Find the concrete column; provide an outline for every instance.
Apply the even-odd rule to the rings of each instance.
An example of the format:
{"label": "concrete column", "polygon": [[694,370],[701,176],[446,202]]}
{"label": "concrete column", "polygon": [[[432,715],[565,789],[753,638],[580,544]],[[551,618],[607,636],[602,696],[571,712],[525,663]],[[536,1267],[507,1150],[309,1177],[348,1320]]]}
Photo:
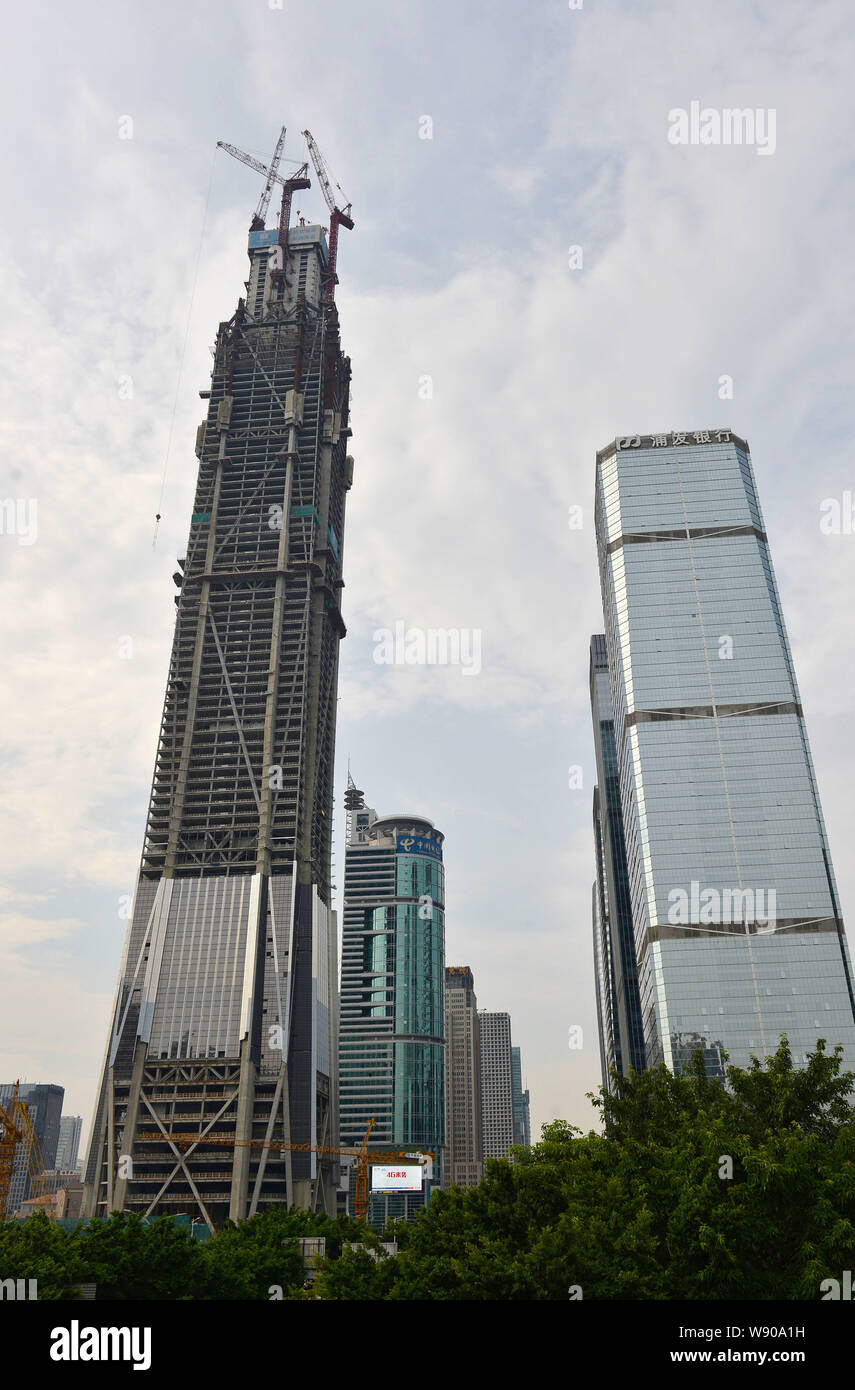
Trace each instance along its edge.
{"label": "concrete column", "polygon": [[[132,1156],[139,1110],[139,1104],[145,1065],[148,1051],[147,1043],[139,1039],[136,1046],[132,1076],[128,1099],[127,1114],[124,1129],[124,1139],[123,1146],[126,1156]],[[112,1209],[124,1211],[129,1178],[119,1176],[116,1180],[114,1189]]]}

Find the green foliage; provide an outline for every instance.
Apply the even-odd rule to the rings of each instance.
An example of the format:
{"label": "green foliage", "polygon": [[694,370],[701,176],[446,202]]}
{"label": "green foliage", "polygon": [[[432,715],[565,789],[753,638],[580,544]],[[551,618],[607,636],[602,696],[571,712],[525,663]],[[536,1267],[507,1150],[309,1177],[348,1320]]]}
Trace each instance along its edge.
{"label": "green foliage", "polygon": [[332,1219],[324,1213],[274,1207],[237,1225],[230,1223],[203,1247],[207,1268],[205,1292],[197,1296],[222,1299],[270,1299],[272,1287],[282,1288],[284,1298],[294,1294],[306,1283],[306,1272],[297,1237],[325,1237],[328,1261],[337,1262],[344,1242],[367,1239],[377,1245],[376,1239],[363,1224],[349,1218]]}
{"label": "green foliage", "polygon": [[379,1240],[363,1223],[347,1218],[330,1219],[326,1214],[275,1207],[236,1226],[230,1222],[215,1238],[203,1243],[194,1240],[190,1230],[167,1217],[145,1223],[139,1215],[114,1213],[107,1220],[82,1223],[70,1232],[50,1222],[42,1212],[22,1222],[0,1223],[0,1278],[37,1279],[39,1300],[71,1300],[79,1296],[72,1287],[78,1283],[96,1283],[98,1300],[269,1300],[271,1287],[281,1288],[283,1299],[301,1297],[307,1274],[297,1241],[300,1236],[325,1236],[328,1261],[337,1259],[345,1242],[365,1242],[377,1248]]}
{"label": "green foliage", "polygon": [[37,1279],[39,1299],[55,1301],[76,1297],[69,1289],[75,1282],[83,1282],[84,1275],[79,1274],[75,1250],[70,1237],[63,1229],[50,1222],[44,1212],[37,1212],[23,1222],[0,1222],[0,1277],[12,1279]]}
{"label": "green foliage", "polygon": [[[269,1299],[271,1286],[280,1287],[283,1299],[477,1301],[567,1300],[571,1286],[581,1286],[584,1299],[818,1300],[821,1281],[855,1267],[855,1120],[850,1101],[854,1075],[841,1072],[841,1048],[829,1055],[821,1042],[802,1069],[796,1070],[785,1038],[774,1056],[743,1069],[727,1067],[727,1085],[706,1075],[700,1052],[689,1069],[676,1077],[663,1067],[615,1080],[614,1094],[599,1093],[604,1132],[584,1134],[559,1119],[544,1126],[539,1144],[514,1150],[513,1162],[489,1161],[485,1179],[474,1189],[434,1192],[430,1207],[411,1223],[391,1222],[384,1239],[398,1241],[398,1255],[389,1257],[364,1222],[275,1207],[200,1244],[167,1217],[147,1224],[138,1216],[115,1214],[105,1222],[83,1223],[69,1234],[39,1213],[26,1221],[0,1224],[0,1278],[38,1279],[40,1299],[73,1299],[73,1284],[96,1282],[99,1299]],[[309,1285],[297,1242],[303,1236],[325,1236],[327,1254]]]}
{"label": "green foliage", "polygon": [[386,1297],[389,1284],[386,1268],[395,1262],[383,1253],[376,1257],[364,1245],[355,1250],[345,1249],[339,1259],[326,1259],[322,1264],[321,1271],[313,1286],[313,1295],[324,1299],[343,1300],[382,1299]]}
{"label": "green foliage", "polygon": [[599,1094],[605,1132],[584,1135],[559,1119],[544,1127],[540,1143],[515,1150],[513,1163],[488,1161],[486,1177],[477,1188],[434,1193],[430,1208],[413,1222],[398,1256],[374,1266],[363,1257],[324,1274],[317,1287],[322,1297],[440,1300],[564,1300],[576,1284],[586,1299],[818,1299],[820,1281],[855,1265],[855,1122],[849,1099],[855,1076],[840,1073],[842,1048],[828,1055],[822,1042],[802,1070],[796,1070],[785,1038],[774,1056],[745,1070],[727,1067],[728,1086],[706,1074],[700,1052],[687,1072],[675,1077],[664,1067],[616,1080],[614,1095]]}
{"label": "green foliage", "polygon": [[200,1247],[193,1241],[187,1228],[178,1226],[167,1216],[144,1225],[142,1217],[135,1214],[114,1213],[105,1221],[93,1221],[75,1229],[71,1237],[81,1268],[85,1269],[84,1281],[96,1283],[98,1299],[121,1300],[181,1300],[195,1297],[200,1269]]}

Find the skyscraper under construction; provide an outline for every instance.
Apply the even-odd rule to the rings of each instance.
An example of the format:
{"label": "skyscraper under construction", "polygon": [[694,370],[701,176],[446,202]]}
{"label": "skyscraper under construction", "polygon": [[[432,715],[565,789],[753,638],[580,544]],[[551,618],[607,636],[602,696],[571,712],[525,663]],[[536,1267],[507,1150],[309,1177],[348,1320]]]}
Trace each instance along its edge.
{"label": "skyscraper under construction", "polygon": [[[268,177],[249,235],[249,279],[233,317],[219,326],[205,420],[197,433],[198,478],[186,556],[177,563],[177,616],[139,878],[125,947],[85,1173],[90,1215],[117,1209],[149,1214],[189,1212],[214,1226],[277,1202],[335,1210],[335,1167],[336,1123],[336,930],[331,904],[331,825],[339,642],[346,633],[340,610],[346,493],[352,482],[352,460],[347,453],[350,363],[341,351],[334,295],[337,227],[353,223],[335,204],[322,161],[308,132],[309,149],[332,215],[329,240],[321,225],[289,226],[292,189],[308,187],[307,165],[286,180],[277,174],[284,130],[270,167],[225,147]],[[276,182],[284,192],[278,229],[264,229],[267,201]]]}

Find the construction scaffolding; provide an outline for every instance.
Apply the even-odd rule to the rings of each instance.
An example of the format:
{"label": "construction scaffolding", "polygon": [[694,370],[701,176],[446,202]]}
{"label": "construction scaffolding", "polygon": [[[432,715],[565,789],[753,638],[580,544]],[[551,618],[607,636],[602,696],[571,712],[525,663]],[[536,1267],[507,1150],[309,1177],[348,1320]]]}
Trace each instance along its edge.
{"label": "construction scaffolding", "polygon": [[[187,549],[175,572],[177,616],[139,880],[86,1176],[92,1213],[116,1208],[199,1210],[209,1222],[246,1215],[250,1199],[332,1205],[336,1171],[329,1156],[307,1150],[278,1159],[248,1143],[273,1136],[319,1149],[335,1145],[335,923],[330,904],[334,748],[339,641],[345,634],[341,605],[345,501],[354,463],[347,453],[350,363],[341,351],[337,307],[325,298],[326,230],[315,224],[264,230],[255,217],[249,238],[250,274],[236,312],[218,330],[206,417],[197,433],[198,478]],[[167,1136],[174,1124],[217,1113],[220,1132],[241,1141],[198,1172],[188,1158],[176,1167]],[[150,1132],[152,1119],[164,1136],[163,1146],[136,1143],[137,1125]],[[290,201],[290,182],[275,175]]]}

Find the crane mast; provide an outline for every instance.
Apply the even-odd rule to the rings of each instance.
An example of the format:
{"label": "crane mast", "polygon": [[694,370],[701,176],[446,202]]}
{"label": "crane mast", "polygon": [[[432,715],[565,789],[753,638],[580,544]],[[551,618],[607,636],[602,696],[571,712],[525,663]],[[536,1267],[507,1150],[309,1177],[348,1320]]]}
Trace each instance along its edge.
{"label": "crane mast", "polygon": [[280,133],[273,159],[269,166],[235,146],[222,141],[217,141],[217,147],[223,149],[230,155],[266,177],[266,184],[253,217],[250,230],[263,230],[273,184],[278,183],[283,189],[280,212],[278,242],[282,250],[283,263],[288,254],[288,235],[292,198],[295,189],[306,189],[312,185],[308,177],[308,165],[304,162],[294,174],[284,178],[278,171],[285,137],[285,126]]}
{"label": "crane mast", "polygon": [[[302,164],[294,174],[286,178],[278,172],[285,138],[285,127],[282,127],[270,166],[237,147],[222,141],[217,141],[217,146],[265,177],[266,182],[251,223],[251,230],[263,230],[273,184],[277,183],[283,188],[279,219],[278,240],[282,255],[282,266],[277,273],[286,274],[285,263],[289,255],[288,239],[293,191],[311,187],[307,163]],[[328,260],[324,281],[324,304],[334,306],[339,227],[353,229],[354,221],[351,215],[351,203],[338,204],[326,163],[310,131],[304,130],[303,135],[330,214]]]}
{"label": "crane mast", "polygon": [[324,300],[331,307],[334,303],[335,286],[337,282],[336,269],[339,225],[353,230],[354,222],[351,216],[351,202],[339,208],[332,189],[330,177],[323,157],[310,131],[305,129],[302,133],[307,142],[309,153],[330,213],[329,242],[329,256],[325,282]]}
{"label": "crane mast", "polygon": [[51,1222],[56,1218],[52,1205],[39,1143],[29,1115],[27,1103],[19,1098],[19,1083],[15,1082],[8,1109],[0,1105],[0,1221],[11,1214],[8,1209],[12,1179],[18,1147],[22,1146],[21,1156],[27,1167],[32,1192],[42,1203]]}
{"label": "crane mast", "polygon": [[264,229],[273,183],[278,172],[280,162],[286,134],[286,128],[282,126],[271,163],[265,186],[256,209],[251,226],[252,231]]}

